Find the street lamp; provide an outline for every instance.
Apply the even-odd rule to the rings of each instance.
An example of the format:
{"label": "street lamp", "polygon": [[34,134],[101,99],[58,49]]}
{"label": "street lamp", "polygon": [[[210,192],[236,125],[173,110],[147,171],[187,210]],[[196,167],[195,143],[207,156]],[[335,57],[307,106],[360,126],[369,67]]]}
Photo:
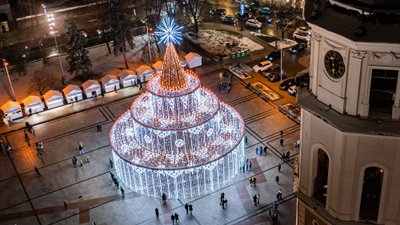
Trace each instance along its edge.
{"label": "street lamp", "polygon": [[5,68],[9,83],[11,88],[11,92],[13,101],[16,101],[15,93],[12,85],[11,79],[9,74],[8,67],[9,63],[5,60],[7,59],[3,59],[3,63],[4,67]]}
{"label": "street lamp", "polygon": [[50,30],[49,34],[53,36],[54,39],[57,52],[57,54],[60,66],[61,74],[61,78],[62,84],[65,84],[66,82],[64,71],[60,55],[60,53],[57,41],[56,36],[58,32],[55,28],[55,19],[54,15],[48,12],[47,8],[43,3],[42,5],[45,16],[48,22],[49,30]]}

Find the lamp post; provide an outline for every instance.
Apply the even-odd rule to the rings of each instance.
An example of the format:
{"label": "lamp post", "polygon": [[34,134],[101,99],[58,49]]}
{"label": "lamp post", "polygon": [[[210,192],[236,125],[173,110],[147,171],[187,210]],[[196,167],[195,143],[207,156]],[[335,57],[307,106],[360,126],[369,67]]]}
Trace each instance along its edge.
{"label": "lamp post", "polygon": [[55,28],[55,20],[54,15],[49,13],[46,6],[43,3],[42,5],[45,16],[47,19],[50,32],[48,33],[53,36],[56,48],[58,58],[60,66],[61,74],[61,78],[62,84],[66,84],[66,81],[63,67],[60,55],[60,53],[56,37],[56,35],[58,32]]}
{"label": "lamp post", "polygon": [[4,67],[5,68],[9,83],[11,88],[11,92],[13,101],[16,101],[15,93],[12,85],[11,79],[9,74],[8,67],[9,63],[5,60],[7,59],[3,59],[3,63]]}

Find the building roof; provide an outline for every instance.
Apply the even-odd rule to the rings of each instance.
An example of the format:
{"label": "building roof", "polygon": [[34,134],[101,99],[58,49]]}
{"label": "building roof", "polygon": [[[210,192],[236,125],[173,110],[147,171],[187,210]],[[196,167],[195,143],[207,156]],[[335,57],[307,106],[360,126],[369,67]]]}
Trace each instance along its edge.
{"label": "building roof", "polygon": [[14,111],[20,109],[21,109],[21,105],[17,102],[12,101],[8,101],[8,102],[1,106],[1,110],[4,112],[9,112]]}
{"label": "building roof", "polygon": [[96,80],[89,80],[85,81],[82,85],[83,89],[86,90],[92,88],[100,87],[100,85],[98,81]]}
{"label": "building roof", "polygon": [[102,81],[103,85],[110,82],[111,80],[113,84],[114,83],[116,82],[114,81],[118,81],[119,83],[118,77],[115,75],[106,75],[102,78],[101,79],[101,83]]}
{"label": "building roof", "polygon": [[81,92],[82,92],[82,91],[79,86],[75,85],[71,85],[71,84],[69,85],[63,89],[63,92],[66,96],[67,95],[72,92],[73,92],[77,93],[78,91]]}
{"label": "building roof", "polygon": [[57,96],[62,98],[62,93],[56,90],[50,90],[46,92],[43,96],[43,97],[45,100],[46,101],[53,98],[55,96]]}
{"label": "building roof", "polygon": [[194,52],[190,52],[185,56],[185,60],[188,62],[195,58],[202,58],[200,55]]}
{"label": "building roof", "polygon": [[29,95],[31,96],[26,97],[23,101],[24,106],[26,107],[30,105],[34,105],[38,103],[42,103],[42,101],[40,97],[39,96],[35,96]]}
{"label": "building roof", "polygon": [[129,70],[125,69],[121,71],[118,76],[119,76],[120,79],[124,79],[129,76],[132,77],[130,76],[135,76],[136,74],[133,70]]}
{"label": "building roof", "polygon": [[[367,16],[369,22],[364,22],[363,27],[367,29],[365,35],[359,36],[355,34],[356,29],[361,25],[360,13],[367,12],[362,10],[351,10],[350,7],[341,7],[338,5],[330,5],[329,1],[320,0],[321,4],[320,9],[320,16],[315,19],[312,18],[312,12],[314,11],[313,4],[313,0],[306,0],[304,8],[304,16],[307,22],[314,24],[327,30],[338,34],[356,42],[368,42],[391,43],[400,43],[400,28],[399,21],[400,19],[399,8],[394,8],[392,13],[385,11],[376,9],[372,16]],[[349,5],[347,0],[343,5]],[[370,7],[373,11],[376,8]],[[333,4],[339,1],[335,0]]]}
{"label": "building roof", "polygon": [[153,68],[157,70],[162,69],[163,63],[163,61],[158,61],[153,64],[152,65]]}
{"label": "building roof", "polygon": [[136,69],[136,74],[139,75],[144,74],[142,73],[153,71],[153,69],[147,65],[142,65]]}

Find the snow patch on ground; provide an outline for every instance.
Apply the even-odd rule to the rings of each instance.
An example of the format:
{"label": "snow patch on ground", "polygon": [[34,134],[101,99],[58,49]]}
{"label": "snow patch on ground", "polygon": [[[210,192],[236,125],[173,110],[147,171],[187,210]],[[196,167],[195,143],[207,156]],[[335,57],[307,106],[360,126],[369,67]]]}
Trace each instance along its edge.
{"label": "snow patch on ground", "polygon": [[[282,48],[284,49],[292,47],[296,45],[297,43],[296,41],[289,39],[284,39],[283,41],[279,40],[275,41],[267,42],[267,44],[279,50]],[[270,38],[277,38],[269,35],[268,35],[255,32],[250,32],[251,34],[260,38],[263,39],[263,37]]]}
{"label": "snow patch on ground", "polygon": [[197,44],[204,49],[214,55],[228,55],[239,52],[243,51],[245,49],[249,49],[251,52],[264,49],[264,47],[260,45],[246,37],[244,37],[240,34],[227,31],[215,30],[200,30],[197,37],[194,36],[187,33],[184,35],[193,42]]}

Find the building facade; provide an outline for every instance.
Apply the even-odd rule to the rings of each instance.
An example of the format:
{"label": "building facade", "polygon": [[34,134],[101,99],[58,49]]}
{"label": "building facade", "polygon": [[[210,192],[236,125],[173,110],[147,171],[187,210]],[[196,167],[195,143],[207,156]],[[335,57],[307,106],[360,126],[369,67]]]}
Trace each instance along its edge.
{"label": "building facade", "polygon": [[[311,41],[310,66],[310,87],[299,89],[297,101],[302,108],[301,143],[297,192],[297,225],[354,224],[377,224],[396,225],[400,223],[400,133],[400,29],[398,13],[400,9],[398,3],[392,5],[383,1],[353,1],[351,5],[336,0],[306,1],[304,15],[312,29],[313,37]],[[384,20],[391,16],[394,21]]]}

